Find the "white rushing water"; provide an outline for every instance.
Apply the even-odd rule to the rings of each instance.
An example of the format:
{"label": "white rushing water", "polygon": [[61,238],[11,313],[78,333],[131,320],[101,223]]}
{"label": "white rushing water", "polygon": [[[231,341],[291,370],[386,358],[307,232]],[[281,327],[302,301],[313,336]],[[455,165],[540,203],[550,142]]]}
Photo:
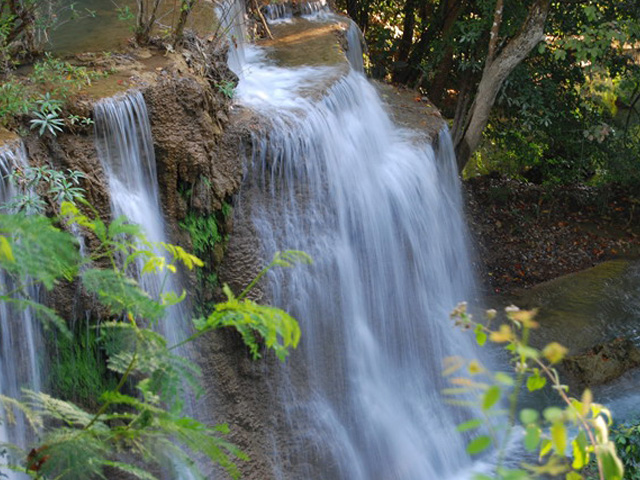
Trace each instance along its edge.
{"label": "white rushing water", "polygon": [[[99,157],[107,178],[113,218],[125,215],[130,222],[141,226],[148,240],[156,242],[168,242],[159,196],[154,149],[146,105],[140,92],[130,92],[125,95],[104,99],[95,104],[95,119],[96,145]],[[190,328],[189,317],[180,304],[168,309],[167,319],[161,324],[161,330],[171,346],[187,337]],[[175,275],[166,276],[162,274],[147,274],[140,276],[141,287],[156,299],[162,291],[173,291],[179,295],[183,290]],[[142,271],[143,259],[139,259],[137,263],[138,273]]]}
{"label": "white rushing water", "polygon": [[274,445],[275,479],[427,480],[468,477],[470,461],[465,451],[465,440],[455,431],[465,412],[446,404],[442,394],[441,361],[448,355],[474,353],[470,338],[452,327],[448,314],[458,302],[473,297],[474,289],[453,148],[447,130],[441,132],[434,147],[420,141],[414,133],[395,126],[375,89],[362,74],[352,69],[346,76],[344,66],[288,69],[270,65],[263,50],[247,46],[247,61],[237,92],[238,103],[262,114],[268,127],[254,135],[253,148],[237,214],[249,216],[260,239],[265,261],[277,250],[296,249],[309,253],[315,260],[314,267],[271,272],[269,282],[270,300],[294,314],[302,326],[302,344],[282,369],[274,400],[285,406],[286,421],[279,426],[288,443]]}
{"label": "white rushing water", "polygon": [[[21,398],[23,388],[39,391],[41,386],[41,376],[38,355],[42,350],[41,329],[31,308],[21,309],[0,301],[0,394],[15,398]],[[26,150],[21,142],[17,145],[0,148],[0,205],[5,205],[11,198],[20,193],[6,177],[14,170],[27,166]],[[22,415],[17,415],[15,424],[11,425],[5,422],[4,412],[0,411],[2,415],[0,426],[0,442],[9,442],[25,448],[30,438],[30,433]],[[15,285],[4,271],[0,271],[0,287],[3,293],[13,290]],[[29,478],[25,475],[0,469],[9,480],[15,480]],[[27,289],[27,296],[34,301],[39,297],[38,287],[32,286]],[[0,459],[0,464],[4,463],[4,459]]]}
{"label": "white rushing water", "polygon": [[270,24],[287,23],[292,21],[293,15],[293,10],[291,4],[287,3],[274,3],[263,6],[263,10],[266,21]]}
{"label": "white rushing water", "polygon": [[229,48],[228,53],[228,65],[231,71],[235,73],[241,79],[243,75],[242,69],[246,62],[244,48],[247,40],[246,11],[244,0],[220,0],[216,5],[216,14],[220,25],[219,26],[229,40],[228,44]]}
{"label": "white rushing water", "polygon": [[[146,104],[140,92],[131,91],[125,95],[104,99],[95,105],[96,144],[100,160],[107,176],[113,217],[126,216],[130,222],[141,226],[148,240],[158,242],[168,242],[159,195],[155,155]],[[187,338],[191,332],[190,315],[182,302],[168,309],[164,320],[159,328],[171,346]],[[138,277],[142,288],[156,299],[161,292],[173,291],[179,296],[183,289],[175,275],[149,273]],[[168,458],[167,472],[162,476],[167,480],[193,480],[193,476],[189,469],[175,458]],[[193,414],[192,398],[185,398],[187,413]],[[189,357],[188,345],[175,350],[178,354]],[[136,262],[138,273],[142,271],[143,263],[142,258]]]}

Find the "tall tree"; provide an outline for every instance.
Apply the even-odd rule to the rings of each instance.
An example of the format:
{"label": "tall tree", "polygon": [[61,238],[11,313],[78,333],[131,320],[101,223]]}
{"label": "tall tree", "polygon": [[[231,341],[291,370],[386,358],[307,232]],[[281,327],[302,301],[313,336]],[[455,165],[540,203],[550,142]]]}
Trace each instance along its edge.
{"label": "tall tree", "polygon": [[502,39],[499,34],[504,14],[504,5],[503,0],[497,0],[490,35],[487,55],[483,72],[473,100],[468,110],[459,112],[457,117],[454,121],[454,129],[453,134],[457,157],[459,171],[463,169],[471,154],[479,145],[491,111],[502,85],[511,72],[526,58],[536,45],[544,39],[544,29],[550,6],[550,0],[535,0],[530,7],[528,13],[517,34],[512,39]]}

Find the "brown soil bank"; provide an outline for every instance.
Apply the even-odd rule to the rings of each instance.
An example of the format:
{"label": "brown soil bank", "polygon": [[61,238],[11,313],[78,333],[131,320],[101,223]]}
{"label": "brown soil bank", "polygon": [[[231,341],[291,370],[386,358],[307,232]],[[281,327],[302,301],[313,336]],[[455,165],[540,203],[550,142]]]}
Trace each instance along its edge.
{"label": "brown soil bank", "polygon": [[498,293],[531,286],[567,274],[591,267],[603,261],[618,258],[637,258],[640,254],[640,198],[618,188],[599,189],[583,186],[543,187],[514,180],[480,177],[465,182],[468,223],[477,247],[479,276],[488,290]]}

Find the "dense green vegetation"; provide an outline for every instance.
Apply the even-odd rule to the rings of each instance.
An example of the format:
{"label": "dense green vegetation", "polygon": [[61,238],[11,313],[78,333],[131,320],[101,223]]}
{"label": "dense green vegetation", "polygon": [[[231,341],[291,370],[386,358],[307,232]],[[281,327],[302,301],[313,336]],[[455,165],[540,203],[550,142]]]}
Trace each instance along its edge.
{"label": "dense green vegetation", "polygon": [[[142,274],[172,275],[178,263],[195,271],[202,289],[222,288],[227,300],[216,305],[199,301],[192,340],[217,328],[234,328],[256,360],[269,349],[282,361],[298,343],[301,330],[286,312],[250,301],[246,295],[268,269],[311,262],[301,251],[280,253],[239,295],[217,281],[216,258],[226,239],[220,226],[231,210],[226,203],[220,212],[200,216],[190,211],[180,225],[190,236],[195,256],[174,245],[149,243],[138,228],[121,218],[106,225],[82,199],[77,174],[64,175],[49,169],[32,169],[15,179],[23,191],[46,190],[46,199],[26,194],[7,206],[24,213],[0,215],[0,267],[19,283],[29,278],[48,289],[70,282],[78,282],[108,313],[100,326],[87,321],[74,325],[46,305],[1,291],[0,300],[19,308],[32,308],[54,333],[51,395],[26,390],[23,399],[1,398],[9,416],[22,412],[41,434],[31,453],[19,452],[17,469],[27,470],[34,478],[95,478],[111,467],[145,479],[155,478],[151,472],[178,459],[198,475],[193,456],[200,454],[223,466],[234,479],[240,475],[234,461],[247,457],[224,438],[228,425],[207,426],[183,414],[184,399],[199,390],[198,368],[176,353],[181,345],[170,345],[158,329],[167,308],[185,298],[169,292],[155,299],[142,289],[131,269],[137,257],[146,259]],[[451,118],[457,150],[468,175],[496,171],[531,181],[640,184],[640,71],[638,45],[640,38],[640,7],[635,0],[577,2],[477,0],[342,0],[342,5],[364,30],[369,44],[369,73],[423,90]],[[532,318],[512,312],[508,329],[492,330],[461,315],[465,327],[473,326],[478,343],[507,343],[515,357],[516,379],[486,371],[478,363],[465,365],[471,376],[490,375],[478,400],[488,418],[459,426],[465,432],[489,428],[490,434],[479,433],[468,446],[473,455],[500,444],[501,435],[492,430],[501,397],[516,398],[520,387],[533,391],[551,382],[566,402],[564,409],[549,409],[542,415],[526,410],[517,415],[526,431],[525,446],[547,458],[547,464],[528,471],[499,469],[500,478],[522,478],[541,473],[566,474],[570,480],[595,456],[599,478],[621,478],[620,462],[603,423],[603,410],[586,394],[578,400],[567,397],[553,366],[565,354],[558,345],[539,351],[526,344]],[[37,135],[54,136],[63,129],[90,127],[92,119],[62,115],[64,102],[76,89],[109,72],[93,71],[42,54],[43,42],[61,7],[56,1],[8,0],[0,6],[0,124],[16,129],[26,123]],[[162,0],[138,0],[135,11],[121,9],[122,19],[133,22],[136,42],[149,43]],[[638,425],[622,425],[613,430],[613,439],[630,478],[637,478]],[[186,21],[198,0],[179,0],[178,21],[167,37],[174,49],[182,43]],[[63,225],[79,227],[98,239],[99,248],[81,259],[75,239],[62,229]],[[18,64],[36,59],[31,73],[19,79],[11,73]],[[511,434],[517,413],[513,405],[502,426]],[[232,96],[232,82],[216,83],[221,94]],[[573,464],[565,457],[565,447],[572,444]],[[577,426],[579,434],[569,439],[568,426]],[[62,212],[51,213],[53,205],[62,205]]]}
{"label": "dense green vegetation", "polygon": [[544,0],[517,2],[489,0],[403,0],[395,2],[380,0],[342,0],[337,2],[363,27],[369,48],[369,69],[372,74],[422,89],[453,122],[453,134],[461,169],[473,157],[470,173],[496,170],[538,182],[613,181],[639,184],[640,131],[638,109],[640,94],[640,67],[638,50],[640,38],[640,5],[634,0],[569,2]]}
{"label": "dense green vegetation", "polygon": [[[182,301],[187,293],[161,292],[158,298],[143,290],[137,275],[172,275],[178,263],[189,269],[202,267],[202,261],[178,246],[147,241],[138,226],[130,224],[122,216],[109,224],[103,222],[83,199],[82,191],[76,188],[59,197],[61,207],[55,217],[48,217],[33,208],[27,193],[8,206],[14,213],[0,213],[0,268],[13,278],[14,290],[0,292],[0,301],[15,309],[30,308],[46,328],[56,334],[51,354],[57,354],[52,367],[52,394],[25,390],[22,399],[1,397],[5,412],[3,420],[11,422],[15,415],[24,415],[38,435],[29,453],[14,445],[5,445],[13,451],[11,467],[28,473],[35,478],[102,478],[108,468],[127,472],[137,478],[154,479],[154,465],[164,468],[179,463],[201,479],[199,468],[193,459],[199,454],[224,467],[231,477],[238,478],[239,472],[234,462],[247,456],[222,437],[230,430],[226,425],[208,426],[184,414],[183,407],[186,399],[200,391],[198,367],[182,356],[180,346],[214,329],[233,328],[237,330],[256,359],[264,349],[272,349],[282,361],[299,340],[300,330],[296,321],[280,309],[259,305],[246,298],[255,281],[236,297],[225,285],[227,301],[220,303],[205,317],[193,320],[193,328],[196,333],[177,346],[169,344],[161,332],[166,309]],[[106,314],[99,324],[76,323],[74,328],[52,308],[29,296],[25,281],[50,290],[76,281],[86,293],[93,296]],[[18,177],[38,178],[29,184],[49,196],[57,193],[66,176],[41,169]],[[76,237],[60,229],[60,225],[75,226],[96,237],[98,245],[87,257],[80,257]],[[279,253],[258,277],[273,267],[290,267],[298,263],[310,263],[309,257],[299,251]],[[145,259],[141,272],[131,268],[139,258]]]}

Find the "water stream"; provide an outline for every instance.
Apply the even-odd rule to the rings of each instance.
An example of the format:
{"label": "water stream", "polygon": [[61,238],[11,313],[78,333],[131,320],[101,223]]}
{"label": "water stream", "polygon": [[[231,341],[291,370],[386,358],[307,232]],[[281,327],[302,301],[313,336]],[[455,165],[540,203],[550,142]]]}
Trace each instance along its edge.
{"label": "water stream", "polygon": [[[96,142],[98,154],[107,178],[113,218],[123,215],[127,217],[130,222],[141,226],[147,239],[154,242],[168,242],[162,209],[160,203],[154,149],[146,105],[141,93],[133,91],[121,96],[104,99],[95,104]],[[167,317],[160,328],[170,344],[175,344],[187,337],[189,330],[188,316],[181,304],[168,309]],[[158,298],[162,291],[173,291],[180,295],[183,289],[174,275],[154,274],[147,274],[139,276],[141,287],[154,298]],[[141,273],[144,259],[138,259],[136,272]]]}
{"label": "water stream", "polygon": [[[31,308],[22,309],[16,308],[4,302],[0,302],[0,394],[13,398],[21,398],[23,388],[39,391],[41,384],[41,374],[38,353],[42,351],[42,341],[40,327]],[[4,205],[19,192],[6,177],[16,168],[24,168],[27,164],[26,151],[22,143],[0,149],[0,205]],[[22,415],[16,415],[16,424],[10,425],[3,421],[6,417],[2,411],[2,423],[0,423],[0,443],[9,442],[25,448],[30,438],[30,433]],[[12,291],[15,285],[4,271],[0,271],[0,287],[3,292]],[[9,480],[26,479],[26,475],[2,470]],[[37,285],[27,288],[27,294],[30,299],[37,299],[39,294]]]}
{"label": "water stream", "polygon": [[239,103],[261,114],[267,126],[254,134],[252,154],[239,205],[259,236],[264,259],[270,259],[276,250],[297,249],[307,252],[316,260],[313,267],[271,273],[268,288],[271,301],[293,313],[301,321],[303,345],[275,375],[274,400],[285,407],[285,420],[278,427],[285,432],[286,444],[274,439],[274,478],[295,479],[427,480],[453,478],[464,473],[470,462],[464,450],[465,440],[454,430],[464,412],[445,404],[439,389],[444,385],[439,370],[443,357],[474,351],[468,337],[453,328],[447,316],[457,302],[473,297],[474,288],[454,155],[448,132],[443,129],[434,146],[420,141],[415,134],[393,124],[376,90],[361,73],[343,66],[284,68],[270,64],[263,50],[246,46],[247,59],[236,95]]}

